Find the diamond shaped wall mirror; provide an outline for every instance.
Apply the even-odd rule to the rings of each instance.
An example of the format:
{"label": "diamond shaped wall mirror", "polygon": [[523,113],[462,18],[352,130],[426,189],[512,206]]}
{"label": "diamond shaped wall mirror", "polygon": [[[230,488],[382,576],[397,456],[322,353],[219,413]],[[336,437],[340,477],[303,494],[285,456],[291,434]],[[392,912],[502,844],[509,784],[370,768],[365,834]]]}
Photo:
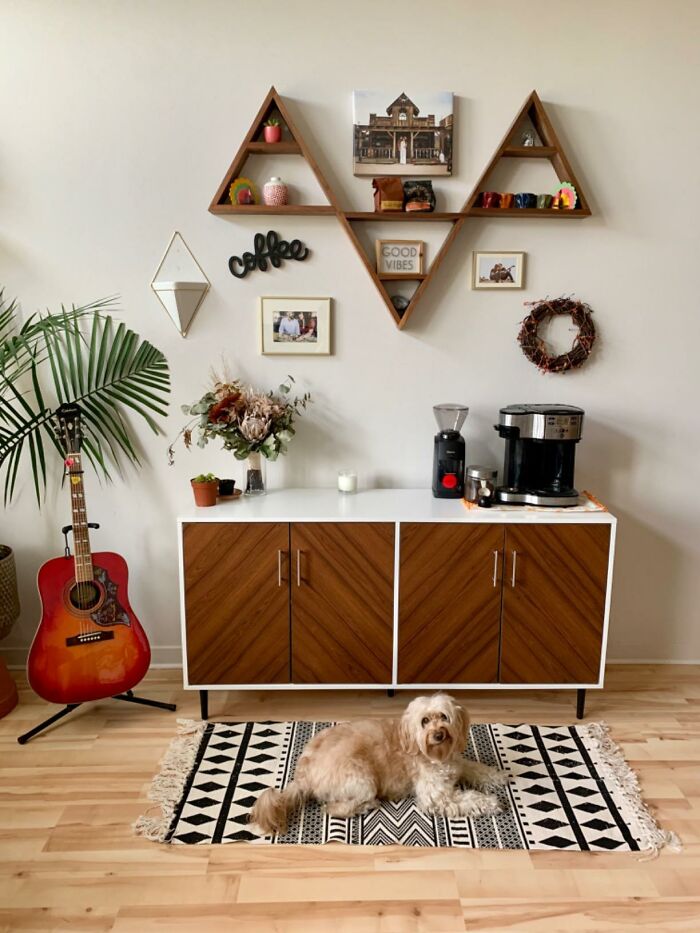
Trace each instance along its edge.
{"label": "diamond shaped wall mirror", "polygon": [[186,337],[194,317],[209,289],[210,283],[180,233],[176,231],[170,241],[151,283],[152,289],[182,336]]}

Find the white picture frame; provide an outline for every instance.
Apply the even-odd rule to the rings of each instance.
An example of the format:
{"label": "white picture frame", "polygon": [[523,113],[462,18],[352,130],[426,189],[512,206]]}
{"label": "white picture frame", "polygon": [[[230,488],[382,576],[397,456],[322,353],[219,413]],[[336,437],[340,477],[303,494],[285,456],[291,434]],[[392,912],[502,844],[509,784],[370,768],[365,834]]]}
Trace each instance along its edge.
{"label": "white picture frame", "polygon": [[328,297],[304,297],[262,296],[259,300],[259,352],[264,355],[331,355],[331,309],[332,299]]}
{"label": "white picture frame", "polygon": [[524,277],[525,253],[508,251],[474,251],[472,269],[472,289],[524,289]]}

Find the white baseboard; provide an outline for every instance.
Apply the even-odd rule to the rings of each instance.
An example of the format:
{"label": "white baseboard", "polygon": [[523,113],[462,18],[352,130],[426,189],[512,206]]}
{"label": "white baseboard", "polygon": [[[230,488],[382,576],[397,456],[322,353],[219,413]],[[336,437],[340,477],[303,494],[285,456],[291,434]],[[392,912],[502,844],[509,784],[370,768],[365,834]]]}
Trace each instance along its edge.
{"label": "white baseboard", "polygon": [[618,665],[685,665],[689,666],[696,665],[700,665],[700,659],[649,659],[645,658],[629,659],[617,659],[607,657],[607,665],[617,664]]}

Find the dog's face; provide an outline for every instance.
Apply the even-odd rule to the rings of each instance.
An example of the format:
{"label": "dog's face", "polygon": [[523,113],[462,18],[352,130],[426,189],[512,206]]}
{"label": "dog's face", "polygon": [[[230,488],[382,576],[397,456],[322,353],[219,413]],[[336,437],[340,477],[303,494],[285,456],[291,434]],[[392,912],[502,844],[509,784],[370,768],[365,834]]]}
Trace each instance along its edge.
{"label": "dog's face", "polygon": [[467,713],[448,695],[439,693],[432,696],[415,698],[406,708],[401,721],[401,740],[404,751],[414,754],[421,754],[432,760],[441,761],[460,757],[466,745],[469,723]]}

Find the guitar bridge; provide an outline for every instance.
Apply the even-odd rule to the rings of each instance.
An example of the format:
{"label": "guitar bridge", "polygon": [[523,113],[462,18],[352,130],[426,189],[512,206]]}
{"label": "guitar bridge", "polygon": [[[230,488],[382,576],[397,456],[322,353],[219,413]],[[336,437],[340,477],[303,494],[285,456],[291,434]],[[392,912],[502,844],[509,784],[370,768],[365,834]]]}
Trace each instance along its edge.
{"label": "guitar bridge", "polygon": [[110,630],[99,630],[97,631],[92,631],[66,638],[66,646],[74,646],[114,639],[114,632]]}

